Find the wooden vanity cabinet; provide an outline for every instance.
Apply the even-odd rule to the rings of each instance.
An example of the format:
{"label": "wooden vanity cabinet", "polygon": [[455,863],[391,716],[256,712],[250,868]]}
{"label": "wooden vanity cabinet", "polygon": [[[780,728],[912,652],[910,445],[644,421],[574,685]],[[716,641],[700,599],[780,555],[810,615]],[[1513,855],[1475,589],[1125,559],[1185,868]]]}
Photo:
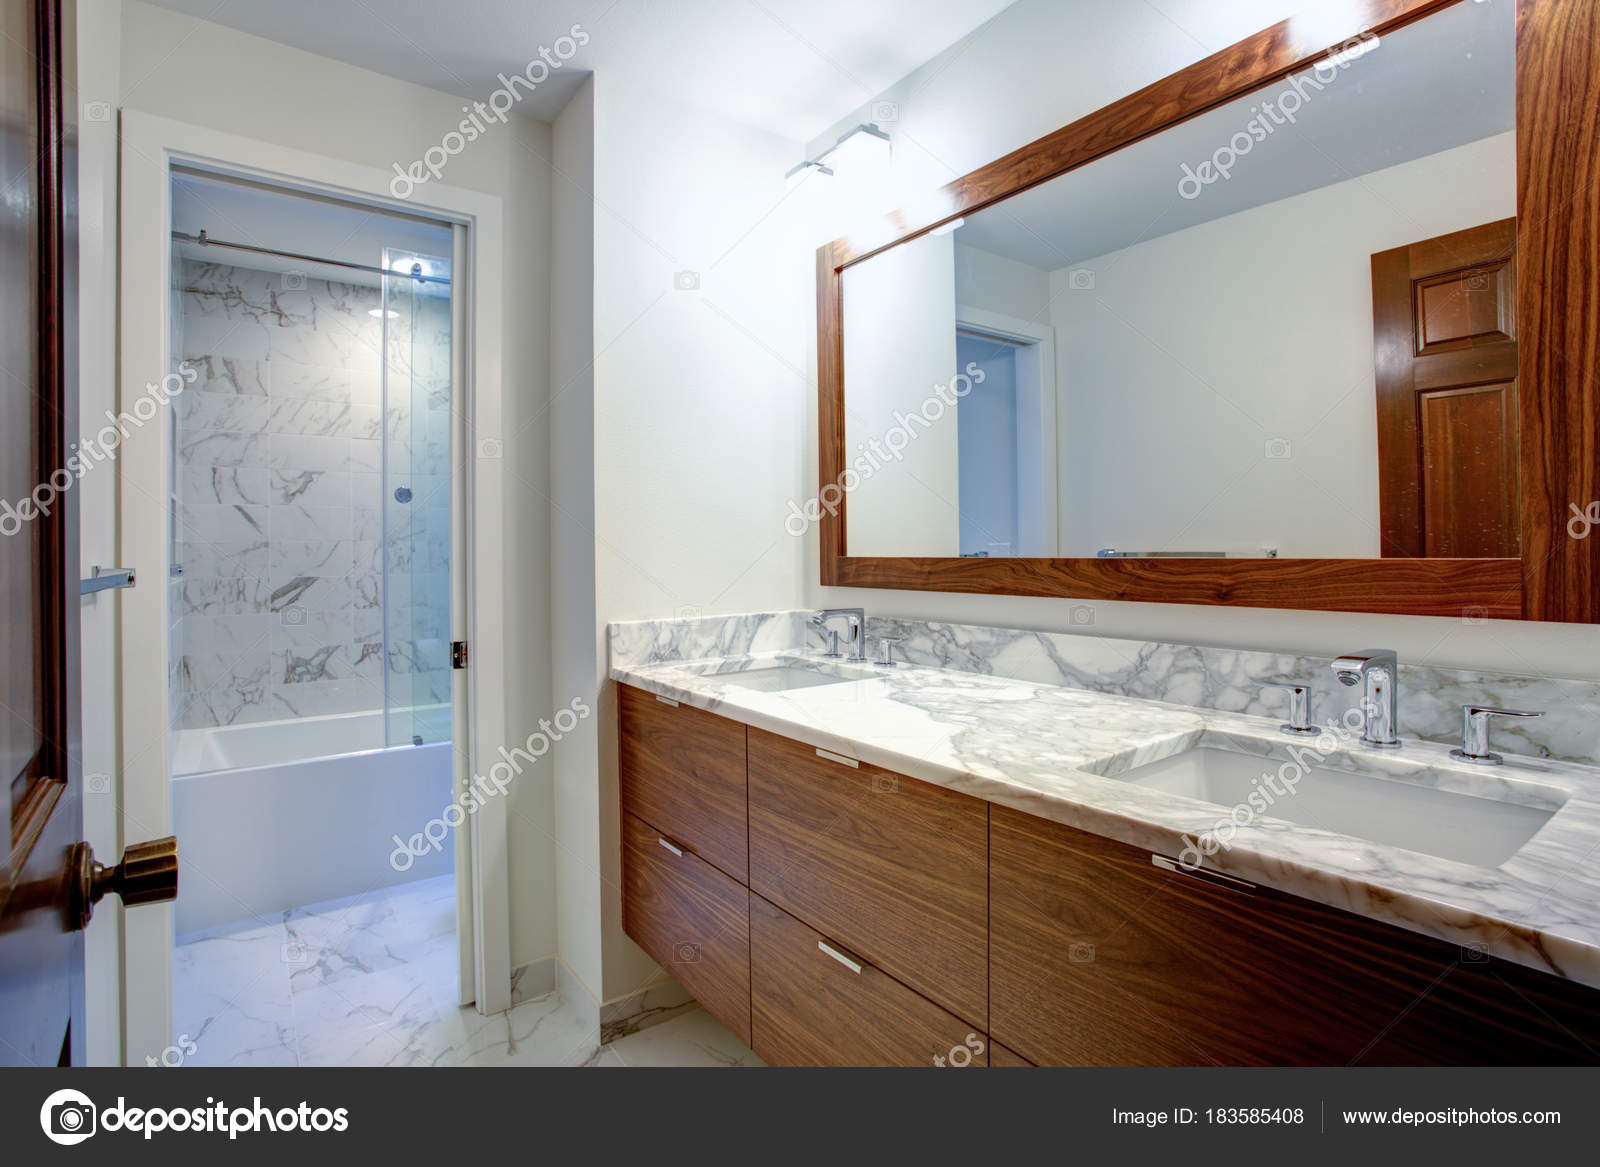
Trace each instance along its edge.
{"label": "wooden vanity cabinet", "polygon": [[1600,991],[1383,923],[1226,877],[1158,867],[1149,852],[931,785],[621,686],[622,919],[625,931],[759,1055],[775,1065],[931,1065],[963,1046],[974,1065],[1476,1065],[1600,1063]]}
{"label": "wooden vanity cabinet", "polygon": [[987,1026],[988,806],[983,801],[752,728],[749,733],[750,862],[752,891],[803,920],[981,1030]]}
{"label": "wooden vanity cabinet", "polygon": [[679,981],[696,1000],[747,1044],[751,1043],[749,894],[745,887],[635,816],[625,812],[622,817],[623,928],[626,933]]}
{"label": "wooden vanity cabinet", "polygon": [[622,807],[742,883],[748,883],[748,841],[746,782],[746,726],[629,686],[619,686],[620,796]]}
{"label": "wooden vanity cabinet", "polygon": [[991,1038],[1039,1065],[1255,1065],[1566,1064],[1600,1059],[1600,994],[1583,986],[1372,920],[1238,881],[1158,868],[1146,851],[998,806],[991,811]]}
{"label": "wooden vanity cabinet", "polygon": [[769,1064],[796,1066],[934,1066],[952,1063],[983,1065],[983,1038],[972,1026],[872,965],[863,956],[840,945],[753,893],[750,902],[753,1051]]}
{"label": "wooden vanity cabinet", "polygon": [[1035,1064],[1001,1044],[991,1039],[988,1045],[988,1066],[1000,1068],[1033,1067]]}

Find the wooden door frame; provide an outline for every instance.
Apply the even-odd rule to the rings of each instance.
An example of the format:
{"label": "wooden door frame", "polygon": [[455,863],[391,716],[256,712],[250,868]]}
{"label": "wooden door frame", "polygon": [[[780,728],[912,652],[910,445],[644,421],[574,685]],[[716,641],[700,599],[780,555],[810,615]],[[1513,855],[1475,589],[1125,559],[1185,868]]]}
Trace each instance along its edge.
{"label": "wooden door frame", "polygon": [[[461,392],[462,437],[477,454],[452,486],[452,508],[465,512],[464,590],[472,664],[465,672],[468,763],[456,773],[481,774],[497,757],[507,732],[502,460],[503,210],[501,198],[431,181],[420,197],[399,203],[391,193],[391,172],[127,109],[121,114],[120,408],[129,409],[169,367],[170,173],[176,163],[435,218],[466,227],[465,270],[455,273],[456,289],[467,300]],[[123,593],[121,715],[123,729],[121,789],[124,838],[143,839],[171,833],[168,688],[143,682],[148,661],[168,659],[166,456],[168,441],[164,417],[135,431],[121,446],[120,528],[125,563],[156,584]],[[505,798],[490,798],[454,834],[458,880],[470,879],[471,919],[460,930],[471,941],[472,999],[483,1014],[505,1011],[511,1004],[508,811]],[[124,1059],[136,1065],[171,1041],[172,905],[148,905],[125,917],[123,965],[157,988],[144,992],[127,977],[123,986]]]}
{"label": "wooden door frame", "polygon": [[916,207],[897,211],[873,226],[820,247],[817,254],[819,365],[819,488],[837,501],[820,509],[820,576],[824,587],[858,587],[1461,617],[1600,622],[1600,540],[1568,537],[1569,508],[1600,497],[1600,462],[1592,436],[1600,431],[1600,263],[1568,263],[1571,255],[1600,255],[1600,140],[1583,131],[1600,93],[1600,61],[1590,50],[1600,38],[1600,6],[1584,0],[1517,0],[1518,305],[1522,555],[1520,559],[965,559],[850,556],[846,544],[846,501],[838,486],[850,468],[845,432],[842,303],[843,271],[860,262],[1312,65],[1333,47],[1364,34],[1385,34],[1463,0],[1342,0],[1348,33],[1328,41],[1331,3],[1320,4],[1312,33],[1295,17],[1281,22],[948,184]]}

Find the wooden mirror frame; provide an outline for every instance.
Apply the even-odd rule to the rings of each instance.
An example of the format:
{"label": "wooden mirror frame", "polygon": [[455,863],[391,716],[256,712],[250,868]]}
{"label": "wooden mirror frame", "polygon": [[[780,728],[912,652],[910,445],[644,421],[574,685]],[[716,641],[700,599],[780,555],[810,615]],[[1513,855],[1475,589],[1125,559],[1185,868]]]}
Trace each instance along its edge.
{"label": "wooden mirror frame", "polygon": [[[1600,96],[1600,6],[1592,0],[1516,0],[1516,112],[1521,559],[1164,559],[866,557],[846,553],[846,495],[820,513],[822,585],[1126,601],[1600,623],[1600,537],[1577,539],[1566,533],[1571,504],[1584,509],[1600,492],[1600,182],[1600,143],[1591,120]],[[1004,156],[934,192],[925,206],[895,212],[873,229],[841,238],[818,249],[819,409],[819,485],[837,484],[846,468],[842,315],[842,272],[855,264],[1313,65],[1333,47],[1365,33],[1384,34],[1465,0],[1346,0],[1348,33],[1328,43],[1307,37],[1292,17]],[[1326,36],[1329,3],[1322,4],[1316,22]]]}

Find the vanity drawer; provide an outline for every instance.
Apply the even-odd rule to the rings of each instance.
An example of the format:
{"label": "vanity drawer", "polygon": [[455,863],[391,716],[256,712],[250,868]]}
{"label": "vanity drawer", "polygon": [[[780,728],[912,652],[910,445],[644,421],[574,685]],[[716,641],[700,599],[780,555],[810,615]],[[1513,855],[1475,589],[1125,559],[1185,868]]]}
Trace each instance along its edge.
{"label": "vanity drawer", "polygon": [[750,896],[752,987],[752,1049],[768,1064],[790,1066],[934,1066],[958,1047],[970,1049],[969,1038],[983,1040],[969,1025],[843,947],[756,895]]}
{"label": "vanity drawer", "polygon": [[992,1039],[988,1044],[988,1066],[993,1067],[1033,1067],[1035,1064]]}
{"label": "vanity drawer", "polygon": [[746,1043],[750,1043],[750,944],[748,890],[630,813],[622,816],[623,930],[670,973],[701,1004]]}
{"label": "vanity drawer", "polygon": [[619,684],[620,798],[622,809],[650,823],[742,883],[748,879],[746,796],[746,726],[686,705],[669,703],[651,693]]}
{"label": "vanity drawer", "polygon": [[979,800],[868,765],[825,759],[812,747],[752,728],[749,733],[751,888],[982,1030],[987,1027],[987,805]]}
{"label": "vanity drawer", "polygon": [[994,1038],[1039,1065],[1256,1065],[1565,1064],[1594,1060],[1600,1045],[1600,992],[1418,934],[1261,887],[1157,867],[1147,851],[997,806],[991,815],[991,1031]]}

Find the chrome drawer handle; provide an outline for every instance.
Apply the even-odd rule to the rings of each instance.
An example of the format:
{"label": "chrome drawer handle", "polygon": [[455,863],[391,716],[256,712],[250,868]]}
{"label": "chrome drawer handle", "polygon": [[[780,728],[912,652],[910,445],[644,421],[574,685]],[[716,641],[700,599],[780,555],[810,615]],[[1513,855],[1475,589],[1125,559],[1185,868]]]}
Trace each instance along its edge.
{"label": "chrome drawer handle", "polygon": [[1252,894],[1257,890],[1254,884],[1231,876],[1201,868],[1191,868],[1165,856],[1151,854],[1151,863],[1162,869],[1214,884],[1247,894]]}
{"label": "chrome drawer handle", "polygon": [[815,752],[818,757],[854,768],[859,768],[859,761],[817,747]]}
{"label": "chrome drawer handle", "polygon": [[660,703],[675,708],[679,707],[680,703],[679,701],[660,695],[655,695],[655,700]]}
{"label": "chrome drawer handle", "polygon": [[665,837],[658,837],[658,843],[676,857],[682,857],[684,853],[682,849],[670,842]]}
{"label": "chrome drawer handle", "polygon": [[821,951],[847,968],[853,973],[859,975],[862,971],[862,964],[841,952],[824,941],[819,940],[817,946]]}

